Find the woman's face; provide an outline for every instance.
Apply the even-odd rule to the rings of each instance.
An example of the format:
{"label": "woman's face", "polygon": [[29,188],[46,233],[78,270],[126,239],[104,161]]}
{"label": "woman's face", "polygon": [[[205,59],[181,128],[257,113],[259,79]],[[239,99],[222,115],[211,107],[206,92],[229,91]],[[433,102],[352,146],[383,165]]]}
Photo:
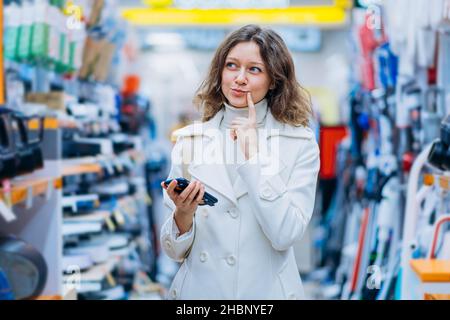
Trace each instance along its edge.
{"label": "woman's face", "polygon": [[250,92],[254,103],[261,101],[266,95],[269,89],[271,81],[266,67],[261,57],[258,45],[254,41],[242,42],[233,47],[226,58],[224,68],[222,72],[222,78],[221,89],[229,104],[238,108],[247,107],[247,92]]}

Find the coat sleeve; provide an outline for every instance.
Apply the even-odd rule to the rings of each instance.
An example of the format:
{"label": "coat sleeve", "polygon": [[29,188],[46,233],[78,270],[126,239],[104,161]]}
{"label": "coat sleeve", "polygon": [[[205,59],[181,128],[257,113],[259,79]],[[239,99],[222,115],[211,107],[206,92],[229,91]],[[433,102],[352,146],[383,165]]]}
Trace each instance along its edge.
{"label": "coat sleeve", "polygon": [[313,137],[300,148],[291,174],[286,185],[278,174],[262,175],[261,166],[262,161],[270,161],[271,154],[264,156],[257,154],[255,159],[248,160],[237,168],[242,180],[246,183],[252,207],[259,223],[264,233],[270,241],[274,249],[281,251],[286,250],[302,237],[312,216],[315,200],[317,179],[320,163],[318,145]]}
{"label": "coat sleeve", "polygon": [[[164,215],[166,219],[161,228],[160,241],[162,248],[169,257],[174,260],[180,262],[187,256],[193,243],[195,232],[195,216],[193,226],[190,231],[178,237],[178,230],[174,218],[174,212],[176,208],[175,204],[170,198],[165,190],[163,190]],[[182,175],[181,154],[182,138],[178,138],[171,155],[171,169],[167,179],[171,179],[181,177]]]}

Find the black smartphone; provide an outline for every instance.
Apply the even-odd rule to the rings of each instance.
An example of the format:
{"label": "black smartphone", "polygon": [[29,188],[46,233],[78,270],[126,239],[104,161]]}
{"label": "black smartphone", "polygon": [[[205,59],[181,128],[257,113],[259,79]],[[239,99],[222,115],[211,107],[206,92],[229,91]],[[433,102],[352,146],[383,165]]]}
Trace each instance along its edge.
{"label": "black smartphone", "polygon": [[[177,181],[177,185],[175,188],[175,192],[180,193],[189,185],[190,181],[184,178],[176,178],[175,180]],[[205,191],[203,198],[204,203],[203,204],[199,204],[200,206],[205,205],[214,206],[218,201],[218,199],[206,192]],[[169,179],[164,182],[164,183],[167,187],[173,179]]]}

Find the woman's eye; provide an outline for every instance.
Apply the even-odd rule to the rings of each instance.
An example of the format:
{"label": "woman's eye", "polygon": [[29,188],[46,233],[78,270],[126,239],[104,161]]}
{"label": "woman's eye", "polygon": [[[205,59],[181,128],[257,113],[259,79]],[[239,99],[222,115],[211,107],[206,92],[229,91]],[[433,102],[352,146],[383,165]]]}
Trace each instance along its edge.
{"label": "woman's eye", "polygon": [[260,68],[256,67],[251,67],[250,70],[252,72],[261,72],[262,70]]}
{"label": "woman's eye", "polygon": [[236,66],[236,64],[231,62],[230,62],[226,64],[226,67],[231,68],[235,68]]}

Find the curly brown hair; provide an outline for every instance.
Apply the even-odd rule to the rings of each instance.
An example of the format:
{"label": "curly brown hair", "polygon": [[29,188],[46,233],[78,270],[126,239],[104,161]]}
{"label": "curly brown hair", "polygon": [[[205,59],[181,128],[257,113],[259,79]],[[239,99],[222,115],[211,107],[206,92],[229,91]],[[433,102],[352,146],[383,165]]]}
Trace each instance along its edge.
{"label": "curly brown hair", "polygon": [[261,56],[266,65],[271,81],[274,85],[274,89],[269,90],[266,96],[269,108],[274,118],[280,122],[296,126],[309,126],[309,118],[312,114],[311,101],[309,93],[296,80],[294,63],[290,53],[282,38],[274,31],[270,29],[262,28],[256,25],[247,25],[231,33],[221,44],[216,51],[211,63],[206,79],[202,82],[195,95],[193,103],[202,113],[202,121],[207,121],[214,117],[221,109],[226,99],[221,89],[221,77],[224,67],[226,59],[231,49],[239,43],[253,41],[258,45]]}

